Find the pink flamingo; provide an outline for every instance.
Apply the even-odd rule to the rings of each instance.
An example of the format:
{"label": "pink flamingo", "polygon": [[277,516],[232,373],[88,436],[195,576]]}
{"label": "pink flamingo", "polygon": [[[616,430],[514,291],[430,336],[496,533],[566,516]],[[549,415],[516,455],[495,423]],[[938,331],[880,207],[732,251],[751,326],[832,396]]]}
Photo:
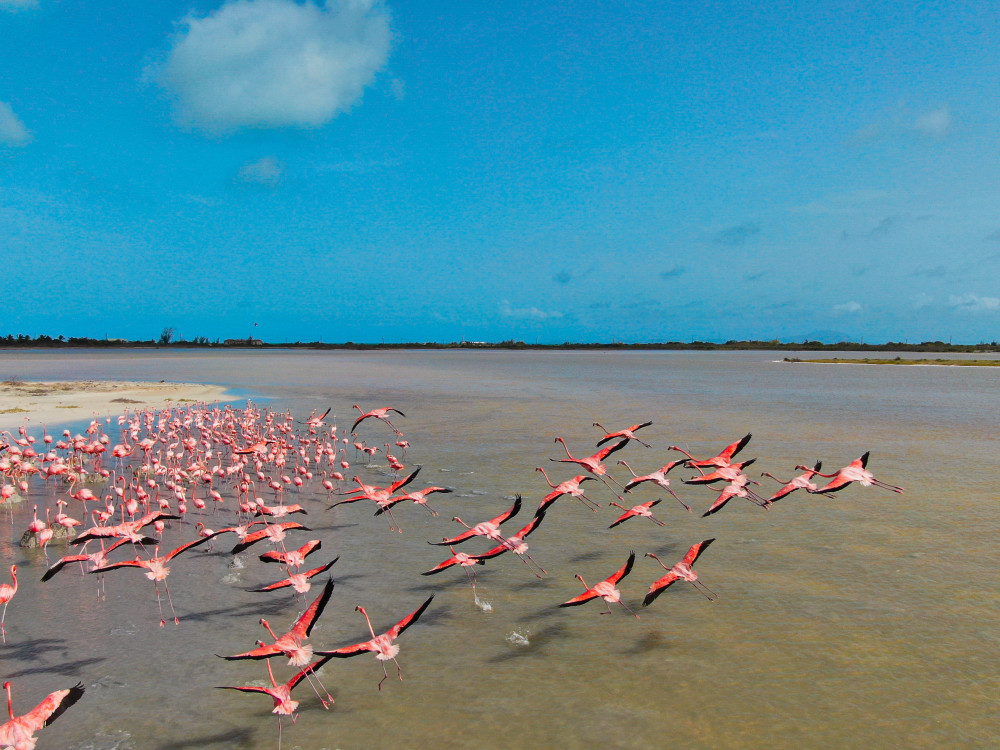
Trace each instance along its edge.
{"label": "pink flamingo", "polygon": [[321,540],[312,540],[295,550],[282,552],[277,550],[267,552],[260,555],[259,559],[266,563],[276,562],[284,565],[288,568],[298,568],[304,565],[306,557],[313,552],[321,549],[322,545]]}
{"label": "pink flamingo", "polygon": [[607,468],[602,462],[610,455],[624,447],[630,441],[626,438],[612,446],[606,447],[591,456],[582,458],[575,458],[570,454],[563,438],[557,436],[554,441],[561,442],[567,455],[567,459],[550,459],[550,461],[572,463],[578,464],[587,471],[601,480],[617,496],[616,492],[608,483],[606,477],[614,481],[620,488],[624,490],[614,478],[607,474]]}
{"label": "pink flamingo", "polygon": [[698,574],[691,567],[705,550],[716,539],[712,538],[692,545],[682,560],[670,568],[666,567],[660,559],[653,553],[646,553],[646,556],[657,560],[668,573],[650,585],[650,589],[643,601],[642,607],[647,606],[665,590],[676,581],[682,579],[690,582],[699,590],[711,601],[718,597],[702,583],[698,583]]}
{"label": "pink flamingo", "polygon": [[810,492],[816,492],[818,489],[818,485],[810,481],[814,475],[818,474],[822,466],[822,461],[817,461],[813,468],[803,465],[798,465],[794,468],[806,471],[805,473],[797,476],[786,482],[779,479],[769,472],[763,472],[760,476],[768,476],[783,485],[778,491],[764,502],[769,505],[784,497],[798,489],[804,489]]}
{"label": "pink flamingo", "polygon": [[648,518],[659,526],[665,526],[663,522],[653,516],[650,509],[661,502],[661,499],[656,499],[627,508],[615,502],[611,502],[610,505],[614,506],[626,511],[626,512],[617,518],[608,528],[613,528],[623,523],[628,519],[639,516]]}
{"label": "pink flamingo", "polygon": [[364,412],[359,405],[355,404],[351,407],[361,412],[361,416],[354,422],[350,430],[351,434],[355,431],[357,426],[366,419],[373,418],[385,421],[393,430],[398,435],[403,435],[391,422],[388,418],[388,413],[392,412],[405,417],[403,413],[397,409],[390,407],[377,408],[367,412]]}
{"label": "pink flamingo", "polygon": [[629,491],[634,487],[646,482],[652,482],[668,492],[688,511],[691,512],[691,507],[684,503],[676,494],[670,486],[670,482],[666,475],[674,468],[685,463],[684,460],[670,462],[663,466],[659,469],[647,475],[637,475],[629,464],[620,458],[617,463],[626,467],[634,478],[625,484],[625,490]]}
{"label": "pink flamingo", "polygon": [[484,561],[509,551],[519,556],[531,570],[528,560],[538,568],[542,575],[535,573],[536,577],[540,578],[548,573],[527,554],[528,546],[524,539],[536,530],[545,516],[545,510],[537,511],[531,521],[512,536],[502,539],[500,544],[485,553],[475,556],[476,561]]}
{"label": "pink flamingo", "polygon": [[456,515],[452,520],[465,526],[468,530],[452,538],[446,538],[440,543],[430,543],[439,546],[451,545],[460,543],[476,536],[484,536],[495,541],[501,541],[500,526],[519,512],[522,499],[520,495],[516,495],[513,505],[506,511],[488,521],[481,522],[471,527]]}
{"label": "pink flamingo", "polygon": [[9,720],[0,727],[0,746],[17,750],[33,750],[37,741],[34,736],[39,730],[55,721],[58,717],[81,698],[85,690],[82,682],[69,689],[59,690],[51,693],[31,711],[16,718],[12,708],[11,682],[4,682],[4,688],[7,693]]}
{"label": "pink flamingo", "polygon": [[857,482],[864,487],[875,485],[899,493],[904,492],[904,488],[888,484],[877,479],[866,467],[870,452],[865,452],[864,454],[833,474],[824,474],[816,471],[817,476],[828,478],[832,477],[832,481],[822,488],[811,492],[816,493],[834,492],[842,489],[852,482]]}
{"label": "pink flamingo", "polygon": [[588,589],[583,593],[559,605],[560,607],[577,606],[598,597],[602,598],[608,605],[608,614],[612,611],[610,607],[610,603],[618,603],[637,618],[640,616],[621,601],[621,593],[617,586],[620,581],[630,573],[635,561],[635,552],[631,551],[626,563],[620,569],[610,576],[592,587],[588,587],[583,578],[578,573],[575,577]]}
{"label": "pink flamingo", "polygon": [[604,443],[619,437],[623,437],[627,439],[635,440],[648,448],[652,447],[636,436],[634,432],[640,429],[651,425],[653,421],[648,421],[643,423],[634,425],[614,432],[609,432],[598,422],[594,422],[593,426],[598,427],[606,433],[595,445],[600,446]]}
{"label": "pink flamingo", "polygon": [[0,584],[0,601],[4,606],[3,612],[0,616],[0,634],[2,634],[3,642],[6,643],[5,617],[8,604],[17,592],[18,588],[18,584],[16,575],[17,571],[17,566],[12,564],[11,569],[12,584]]}
{"label": "pink flamingo", "polygon": [[581,500],[584,505],[595,512],[600,506],[585,495],[579,486],[585,481],[595,481],[594,477],[578,475],[557,485],[552,484],[543,467],[536,467],[536,471],[542,472],[545,482],[554,490],[542,499],[536,512],[543,512],[562,495],[566,494]]}
{"label": "pink flamingo", "polygon": [[382,665],[385,677],[377,684],[380,691],[384,681],[389,678],[384,662],[391,659],[396,663],[398,676],[402,680],[401,668],[396,658],[400,648],[394,642],[405,630],[416,622],[435,597],[432,595],[415,610],[403,618],[384,633],[376,636],[365,608],[359,605],[354,610],[361,612],[365,618],[372,638],[369,640],[328,652],[315,652],[319,655],[347,658],[352,657],[367,651],[373,652]]}
{"label": "pink flamingo", "polygon": [[300,573],[292,574],[287,578],[260,588],[254,589],[250,589],[251,592],[260,592],[276,590],[281,588],[292,587],[297,593],[304,594],[310,590],[311,586],[309,579],[327,570],[339,560],[339,556],[328,563],[313,569]]}
{"label": "pink flamingo", "polygon": [[677,446],[669,446],[668,450],[678,451],[686,455],[689,459],[687,465],[699,469],[703,467],[724,467],[729,465],[733,457],[744,448],[751,438],[753,434],[749,433],[741,439],[729,445],[721,452],[716,456],[708,459],[698,460],[685,450]]}

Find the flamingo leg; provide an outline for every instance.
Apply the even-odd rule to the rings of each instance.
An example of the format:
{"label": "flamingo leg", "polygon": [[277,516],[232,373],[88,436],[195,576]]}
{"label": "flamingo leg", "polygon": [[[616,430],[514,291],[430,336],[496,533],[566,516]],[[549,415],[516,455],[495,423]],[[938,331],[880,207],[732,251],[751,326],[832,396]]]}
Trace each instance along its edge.
{"label": "flamingo leg", "polygon": [[179,625],[179,618],[176,616],[168,587],[164,580],[164,585],[170,608],[174,618],[175,625]]}
{"label": "flamingo leg", "polygon": [[698,590],[710,600],[708,601],[714,601],[719,598],[717,594],[716,594],[704,584],[699,581],[692,581],[692,583],[697,590]]}
{"label": "flamingo leg", "polygon": [[4,644],[6,641],[5,618],[7,607],[9,602],[5,602],[3,612],[1,617],[0,615],[0,635],[2,635],[2,640]]}
{"label": "flamingo leg", "polygon": [[157,600],[160,616],[160,627],[164,627],[166,623],[165,619],[163,615],[161,597],[158,586],[158,585],[154,580],[154,588],[156,592]]}
{"label": "flamingo leg", "polygon": [[[634,615],[638,620],[640,616],[625,604],[623,601],[619,600],[618,603],[622,606],[629,612]],[[610,609],[610,604],[609,606],[609,611]]]}
{"label": "flamingo leg", "polygon": [[582,493],[579,495],[579,499],[584,503],[584,505],[596,513],[601,506]]}
{"label": "flamingo leg", "polygon": [[666,488],[669,494],[671,494],[674,498],[678,502],[689,512],[691,512],[692,508],[682,501],[671,488]]}

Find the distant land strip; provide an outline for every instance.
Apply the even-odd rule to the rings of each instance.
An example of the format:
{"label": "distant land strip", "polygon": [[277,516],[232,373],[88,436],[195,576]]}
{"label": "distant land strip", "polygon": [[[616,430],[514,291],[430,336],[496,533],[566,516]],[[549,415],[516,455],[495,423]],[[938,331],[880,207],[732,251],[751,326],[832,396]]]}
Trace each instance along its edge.
{"label": "distant land strip", "polygon": [[1000,366],[1000,359],[995,360],[947,359],[940,358],[934,359],[921,358],[917,359],[905,359],[898,357],[890,359],[868,358],[823,358],[811,359],[789,358],[785,357],[783,361],[793,363],[851,364],[896,365],[923,365],[946,366],[995,367]]}
{"label": "distant land strip", "polygon": [[[206,337],[197,337],[191,340],[176,339],[166,329],[159,339],[133,340],[119,338],[53,337],[42,335],[35,337],[22,334],[0,335],[0,348],[43,348],[48,349],[73,348],[122,349],[126,348],[215,349],[400,350],[405,349],[428,350],[480,349],[511,350],[679,350],[765,350],[798,352],[803,351],[840,351],[959,353],[1000,353],[1000,344],[996,341],[973,344],[954,344],[942,341],[906,342],[888,342],[876,344],[842,341],[835,343],[823,343],[818,341],[784,342],[776,340],[728,340],[723,343],[697,340],[688,342],[670,341],[662,342],[628,343],[616,341],[601,343],[565,342],[558,344],[529,343],[512,339],[495,342],[476,341],[438,342],[360,343],[356,342],[330,343],[320,341],[268,342],[254,338],[211,340]],[[921,363],[942,364],[937,361],[905,360],[903,364]],[[964,360],[954,364],[969,364]],[[844,360],[854,362],[864,360]]]}

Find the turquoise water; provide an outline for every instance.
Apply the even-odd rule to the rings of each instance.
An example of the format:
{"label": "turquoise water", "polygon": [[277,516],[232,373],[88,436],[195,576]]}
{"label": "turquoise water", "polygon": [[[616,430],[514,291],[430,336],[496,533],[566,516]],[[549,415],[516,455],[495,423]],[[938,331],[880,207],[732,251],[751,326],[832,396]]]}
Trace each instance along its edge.
{"label": "turquoise water", "polygon": [[[331,406],[342,435],[356,416],[350,405],[394,406],[407,414],[397,422],[411,444],[404,463],[424,466],[416,485],[445,485],[456,492],[428,498],[438,518],[412,506],[397,509],[402,535],[360,503],[324,511],[328,501],[318,486],[288,500],[309,506],[308,523],[323,542],[316,565],[338,554],[336,589],[311,641],[331,649],[368,638],[359,603],[380,629],[435,595],[431,608],[398,640],[404,679],[375,687],[383,672],[371,654],[330,663],[322,675],[337,703],[324,712],[305,684],[295,690],[303,712],[283,729],[283,748],[343,748],[617,748],[984,747],[996,744],[1000,585],[994,552],[1000,517],[991,468],[996,466],[1000,372],[994,369],[784,364],[772,352],[74,352],[0,352],[0,376],[30,379],[131,379],[219,383],[302,418]],[[44,556],[15,544],[31,517],[30,503],[15,513],[0,565],[18,564],[22,587],[8,611],[4,672],[15,684],[15,709],[24,711],[49,691],[83,680],[85,698],[40,735],[39,747],[277,747],[277,723],[267,698],[211,688],[267,679],[262,663],[226,663],[213,655],[247,650],[265,633],[256,620],[265,615],[276,629],[291,625],[302,605],[290,595],[244,592],[275,577],[247,552],[243,570],[230,570],[229,537],[210,554],[197,549],[175,560],[169,583],[182,624],[160,629],[151,583],[135,570],[114,571],[107,578],[107,601],[97,601],[95,580],[68,571],[41,585]],[[591,454],[600,435],[592,421],[614,428],[653,420],[641,434],[654,448],[632,444],[612,457],[609,469],[621,482],[628,477],[617,456],[645,474],[674,457],[670,444],[706,457],[750,431],[751,476],[767,470],[787,479],[796,464],[820,460],[832,471],[869,450],[875,477],[907,487],[905,495],[852,486],[831,499],[797,492],[766,511],[738,498],[709,519],[699,517],[716,496],[711,489],[673,482],[692,515],[668,497],[654,511],[665,527],[637,518],[609,531],[616,507],[593,513],[571,497],[558,500],[529,544],[531,554],[549,573],[538,581],[521,562],[506,555],[478,568],[480,608],[462,570],[419,576],[451,553],[426,543],[460,531],[453,514],[473,523],[499,514],[519,492],[526,508],[510,525],[519,529],[548,488],[535,467],[544,466],[555,480],[575,475],[554,437],[563,436],[575,456]],[[637,605],[661,569],[644,551],[677,561],[692,542],[717,538],[695,567],[720,599],[713,604],[681,581],[644,610]],[[593,583],[620,567],[632,549],[639,559],[620,587],[625,601],[642,615],[602,614],[600,601],[562,610],[556,605],[583,591],[574,573]],[[352,465],[366,483],[388,484],[384,458]],[[394,437],[383,424],[365,422],[358,433],[379,446]],[[192,522],[167,529],[166,546],[194,538]],[[30,501],[54,506],[57,488],[38,486]],[[602,484],[588,482],[587,494],[603,505],[614,498]],[[630,503],[657,498],[656,488],[642,487]],[[229,514],[204,519],[216,529],[234,520]],[[475,540],[460,549],[481,553],[488,545]]]}

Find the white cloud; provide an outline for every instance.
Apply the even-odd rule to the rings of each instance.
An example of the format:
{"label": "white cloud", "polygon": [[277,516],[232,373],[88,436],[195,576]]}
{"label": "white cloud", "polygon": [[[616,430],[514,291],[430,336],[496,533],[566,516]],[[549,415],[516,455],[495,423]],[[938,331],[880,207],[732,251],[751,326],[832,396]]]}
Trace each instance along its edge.
{"label": "white cloud", "polygon": [[910,298],[914,308],[921,309],[931,306],[934,302],[934,298],[925,292],[918,292]]}
{"label": "white cloud", "polygon": [[525,320],[544,320],[562,317],[562,313],[558,311],[543,311],[536,307],[524,308],[512,308],[508,301],[504,300],[501,305],[500,313],[504,317]]}
{"label": "white cloud", "polygon": [[856,301],[852,300],[844,303],[833,306],[833,312],[839,315],[848,314],[856,314],[862,311],[863,307],[861,304]]}
{"label": "white cloud", "polygon": [[4,102],[0,101],[0,145],[7,144],[5,145],[21,146],[27,144],[32,138],[31,134],[14,112],[10,105]]}
{"label": "white cloud", "polygon": [[0,10],[19,11],[37,7],[37,0],[0,0]]}
{"label": "white cloud", "polygon": [[176,98],[178,118],[186,124],[216,132],[246,127],[320,126],[356,103],[387,61],[391,43],[388,13],[379,0],[328,0],[319,6],[310,0],[300,4],[291,0],[232,0],[207,17],[186,16],[163,65],[149,73]]}
{"label": "white cloud", "polygon": [[949,305],[955,310],[961,312],[970,312],[975,313],[1000,311],[1000,298],[992,297],[981,297],[972,293],[961,295],[951,295],[949,299]]}
{"label": "white cloud", "polygon": [[927,136],[934,138],[943,138],[951,128],[952,120],[948,107],[941,107],[923,114],[917,117],[913,124],[914,129]]}
{"label": "white cloud", "polygon": [[238,178],[244,182],[273,186],[279,182],[284,172],[284,166],[278,161],[271,157],[264,157],[256,161],[245,164],[241,167],[238,173]]}

